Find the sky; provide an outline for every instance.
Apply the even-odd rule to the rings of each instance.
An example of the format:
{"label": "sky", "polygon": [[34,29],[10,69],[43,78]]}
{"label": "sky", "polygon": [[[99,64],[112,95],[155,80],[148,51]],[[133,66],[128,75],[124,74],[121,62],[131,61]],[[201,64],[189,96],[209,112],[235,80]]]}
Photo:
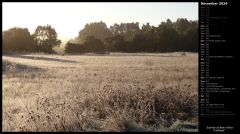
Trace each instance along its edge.
{"label": "sky", "polygon": [[173,21],[176,21],[177,18],[186,18],[189,20],[198,20],[198,3],[196,2],[142,2],[137,3],[123,2],[84,2],[68,2],[70,3],[62,2],[57,3],[31,2],[33,3],[27,2],[23,3],[17,2],[2,2],[2,30],[6,30],[13,27],[19,27],[28,28],[31,34],[32,34],[38,25],[44,25],[48,24],[52,26],[57,32],[60,39],[67,40],[73,38],[77,36],[80,30],[84,28],[85,24],[92,22],[98,22],[103,21],[109,27],[115,23],[139,22],[140,26],[148,22],[152,25],[157,26],[163,21],[166,21],[168,18]]}

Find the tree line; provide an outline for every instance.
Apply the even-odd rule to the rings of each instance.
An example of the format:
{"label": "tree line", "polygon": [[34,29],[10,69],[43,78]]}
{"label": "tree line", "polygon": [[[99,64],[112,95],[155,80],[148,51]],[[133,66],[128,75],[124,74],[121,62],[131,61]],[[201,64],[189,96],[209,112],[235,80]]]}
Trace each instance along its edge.
{"label": "tree line", "polygon": [[[170,52],[181,51],[198,52],[198,21],[190,21],[184,18],[180,18],[173,22],[169,19],[161,23],[157,26],[152,26],[148,23],[144,24],[140,27],[138,22],[114,24],[108,28],[106,24],[103,21],[90,23],[86,24],[84,28],[79,32],[78,36],[73,39],[69,40],[65,45],[65,53],[78,53],[93,52],[97,53],[108,52]],[[49,25],[45,26],[38,26],[32,36],[29,32],[27,28],[12,28],[3,32],[3,52],[38,52],[53,53],[53,47],[58,46],[62,42],[57,39],[57,33],[54,28]]]}
{"label": "tree line", "polygon": [[47,26],[38,26],[35,31],[34,34],[31,35],[28,29],[26,28],[14,27],[2,32],[2,47],[3,53],[25,52],[39,52],[50,53],[54,53],[53,47],[58,46],[60,45],[61,41],[62,40],[57,39],[57,33],[54,28],[53,28],[49,25],[45,25]]}

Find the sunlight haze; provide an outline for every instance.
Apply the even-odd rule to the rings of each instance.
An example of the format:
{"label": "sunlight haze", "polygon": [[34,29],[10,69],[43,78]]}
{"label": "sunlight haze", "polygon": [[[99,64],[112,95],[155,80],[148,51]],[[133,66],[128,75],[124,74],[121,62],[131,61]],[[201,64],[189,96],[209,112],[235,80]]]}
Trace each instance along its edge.
{"label": "sunlight haze", "polygon": [[96,22],[103,21],[109,27],[115,23],[140,22],[140,28],[144,24],[148,22],[152,25],[156,26],[167,19],[174,21],[178,18],[186,18],[189,20],[198,20],[198,2],[185,2],[178,3],[174,2],[166,3],[161,2],[143,3],[108,3],[104,2],[100,3],[79,3],[35,3],[11,3],[3,2],[2,24],[2,29],[5,30],[16,26],[21,27],[28,28],[31,34],[32,34],[38,25],[43,25],[50,24],[57,32],[59,37],[64,41],[77,36],[80,30],[84,28],[85,24],[92,22]]}

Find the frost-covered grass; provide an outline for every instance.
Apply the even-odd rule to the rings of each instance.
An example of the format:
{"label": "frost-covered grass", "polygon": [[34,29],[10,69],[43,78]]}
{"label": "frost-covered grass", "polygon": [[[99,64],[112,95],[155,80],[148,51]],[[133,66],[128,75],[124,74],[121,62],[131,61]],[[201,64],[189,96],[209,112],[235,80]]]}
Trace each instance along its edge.
{"label": "frost-covered grass", "polygon": [[178,53],[154,54],[149,53],[141,54],[114,53],[109,55],[96,55],[92,54],[84,55],[47,55],[39,54],[7,56],[3,56],[3,80],[3,118],[2,122],[3,126],[3,131],[198,131],[198,69],[198,53],[186,53],[186,57]]}

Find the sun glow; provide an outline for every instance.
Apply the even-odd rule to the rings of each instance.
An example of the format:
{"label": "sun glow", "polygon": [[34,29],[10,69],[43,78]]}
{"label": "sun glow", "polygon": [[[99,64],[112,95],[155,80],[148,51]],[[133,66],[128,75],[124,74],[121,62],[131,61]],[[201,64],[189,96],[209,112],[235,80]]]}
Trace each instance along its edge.
{"label": "sun glow", "polygon": [[106,23],[108,27],[114,23],[129,22],[139,22],[140,26],[148,22],[152,25],[158,26],[157,25],[169,18],[174,21],[178,18],[186,18],[190,20],[198,20],[198,3],[195,2],[191,3],[172,3],[164,3],[160,2],[156,3],[95,3],[86,3],[81,2],[75,3],[19,3],[11,3],[3,2],[3,16],[2,20],[3,24],[2,29],[6,30],[15,26],[29,28],[30,33],[34,33],[34,31],[38,25],[44,25],[48,24],[55,28],[56,31],[61,39],[66,40],[76,37],[81,29],[85,26],[86,23],[102,21]]}

